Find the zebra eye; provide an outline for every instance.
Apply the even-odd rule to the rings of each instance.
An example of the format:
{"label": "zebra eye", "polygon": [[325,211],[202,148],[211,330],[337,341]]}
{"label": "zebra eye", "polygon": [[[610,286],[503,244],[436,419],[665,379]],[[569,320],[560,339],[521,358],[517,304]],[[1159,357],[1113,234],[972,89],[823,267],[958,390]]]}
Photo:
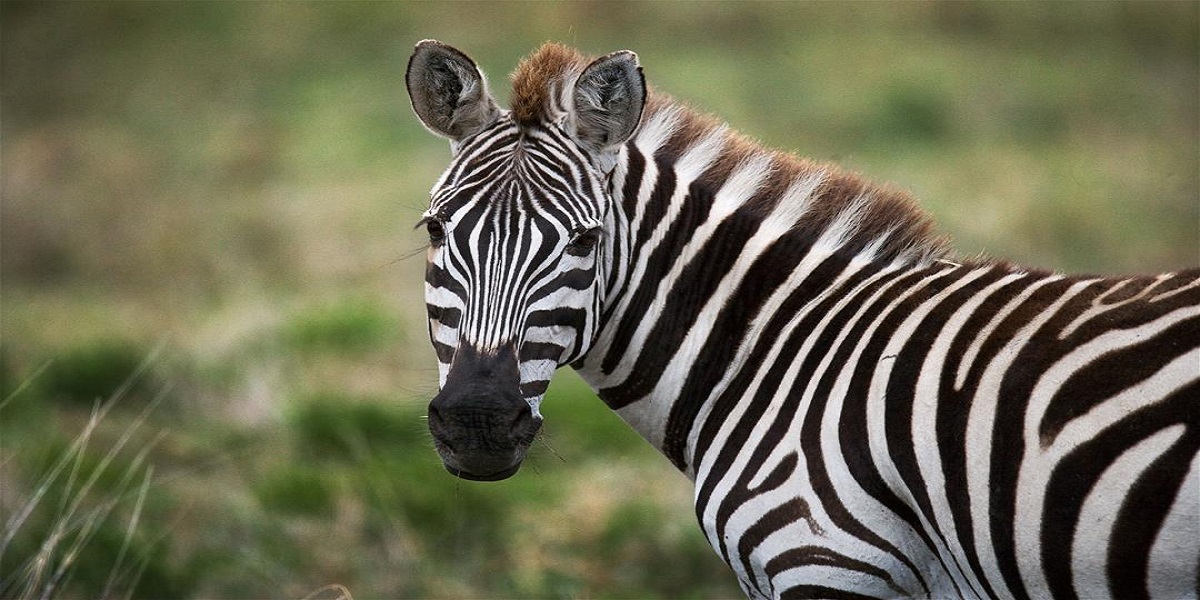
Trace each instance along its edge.
{"label": "zebra eye", "polygon": [[599,227],[577,230],[573,238],[567,246],[566,251],[568,254],[581,257],[590,254],[600,238],[601,232]]}
{"label": "zebra eye", "polygon": [[425,224],[431,243],[436,245],[444,240],[446,232],[443,223],[436,219],[428,219]]}

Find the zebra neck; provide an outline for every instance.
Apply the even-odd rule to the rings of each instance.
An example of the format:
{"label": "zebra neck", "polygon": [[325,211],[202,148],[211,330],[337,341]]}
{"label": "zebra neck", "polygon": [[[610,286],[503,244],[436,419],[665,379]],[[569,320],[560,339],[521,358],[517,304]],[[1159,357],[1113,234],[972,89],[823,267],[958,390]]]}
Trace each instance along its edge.
{"label": "zebra neck", "polygon": [[[765,325],[762,316],[777,311],[803,287],[810,300],[837,292],[836,277],[854,265],[854,269],[894,270],[926,266],[946,252],[924,215],[917,211],[907,195],[869,183],[829,165],[816,165],[758,147],[709,119],[661,101],[653,105],[638,136],[627,146],[614,174],[606,293],[598,333],[588,354],[574,365],[603,400],[687,473],[686,433],[711,399],[724,374],[737,371],[745,359],[740,348],[753,344]],[[805,309],[791,301],[785,307],[794,312]]]}
{"label": "zebra neck", "polygon": [[[723,265],[705,260],[691,274],[685,269],[656,287],[631,303],[627,319],[608,324],[600,339],[607,344],[594,350],[618,358],[605,370],[606,363],[588,364],[579,371],[606,403],[690,478],[693,474],[696,434],[702,429],[717,432],[753,398],[742,394],[752,380],[770,375],[760,368],[763,356],[772,356],[784,332],[799,322],[816,323],[855,300],[854,294],[865,284],[884,286],[912,278],[913,274],[950,269],[951,265],[904,266],[867,260],[860,256],[825,252],[814,246],[796,264],[778,261],[769,256]],[[802,363],[804,355],[797,355],[787,362]],[[712,270],[717,267],[728,267],[724,275]],[[815,347],[805,349],[805,354],[823,351]]]}

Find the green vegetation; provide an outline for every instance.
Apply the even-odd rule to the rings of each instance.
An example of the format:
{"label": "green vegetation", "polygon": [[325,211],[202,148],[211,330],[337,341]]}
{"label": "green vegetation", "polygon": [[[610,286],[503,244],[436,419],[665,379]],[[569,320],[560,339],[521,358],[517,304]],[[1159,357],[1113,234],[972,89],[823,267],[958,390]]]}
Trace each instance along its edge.
{"label": "green vegetation", "polygon": [[483,485],[445,474],[430,445],[423,414],[437,377],[423,322],[421,234],[411,229],[448,154],[411,116],[403,90],[403,68],[413,43],[429,36],[454,44],[479,59],[502,100],[505,72],[545,39],[564,41],[596,54],[626,47],[638,51],[651,84],[776,147],[846,166],[913,191],[965,254],[984,252],[1039,267],[1109,273],[1194,267],[1200,254],[1200,7],[1195,3],[457,3],[0,3],[0,284],[0,596],[293,597],[341,583],[356,597],[729,597],[741,594],[696,527],[689,484],[566,371],[550,388],[543,436],[516,478]]}
{"label": "green vegetation", "polygon": [[284,330],[284,339],[297,352],[324,350],[350,355],[360,355],[384,347],[389,336],[396,336],[399,331],[399,324],[379,306],[362,302],[351,302],[330,307],[325,307],[297,316]]}
{"label": "green vegetation", "polygon": [[146,360],[146,352],[135,344],[118,340],[104,340],[97,343],[65,349],[59,358],[49,364],[47,371],[39,380],[42,388],[48,397],[89,407],[102,400],[114,395],[127,383],[132,387],[144,388],[147,383],[145,378],[129,378],[132,374],[140,372],[139,365]]}

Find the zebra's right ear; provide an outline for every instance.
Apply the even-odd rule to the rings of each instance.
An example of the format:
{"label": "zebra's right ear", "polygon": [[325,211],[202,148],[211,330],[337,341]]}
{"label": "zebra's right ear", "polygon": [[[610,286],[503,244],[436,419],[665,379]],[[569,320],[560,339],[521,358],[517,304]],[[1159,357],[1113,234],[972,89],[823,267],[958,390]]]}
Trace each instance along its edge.
{"label": "zebra's right ear", "polygon": [[488,91],[485,76],[472,60],[459,50],[434,40],[424,40],[417,44],[407,66],[406,85],[414,111],[427,129],[456,143],[482,130],[497,118],[500,111]]}
{"label": "zebra's right ear", "polygon": [[601,155],[612,152],[632,136],[640,121],[646,98],[646,91],[642,70],[635,53],[627,50],[613,53],[595,60],[584,69],[575,82],[571,100],[573,133],[576,139],[594,153]]}

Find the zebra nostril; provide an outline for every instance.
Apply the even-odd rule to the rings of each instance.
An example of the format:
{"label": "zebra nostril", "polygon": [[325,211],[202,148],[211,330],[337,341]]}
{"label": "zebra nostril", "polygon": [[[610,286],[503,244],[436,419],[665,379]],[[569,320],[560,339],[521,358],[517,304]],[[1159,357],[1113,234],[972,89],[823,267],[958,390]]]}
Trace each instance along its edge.
{"label": "zebra nostril", "polygon": [[528,422],[532,420],[532,416],[530,412],[526,410],[520,410],[511,422],[511,427],[515,430],[528,426]]}
{"label": "zebra nostril", "polygon": [[533,416],[531,410],[521,410],[511,422],[511,427],[510,431],[519,439],[530,442],[540,428],[540,421]]}
{"label": "zebra nostril", "polygon": [[428,408],[427,416],[430,423],[435,423],[441,425],[443,422],[442,416],[437,408],[431,404]]}

